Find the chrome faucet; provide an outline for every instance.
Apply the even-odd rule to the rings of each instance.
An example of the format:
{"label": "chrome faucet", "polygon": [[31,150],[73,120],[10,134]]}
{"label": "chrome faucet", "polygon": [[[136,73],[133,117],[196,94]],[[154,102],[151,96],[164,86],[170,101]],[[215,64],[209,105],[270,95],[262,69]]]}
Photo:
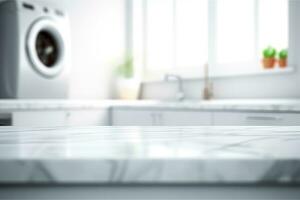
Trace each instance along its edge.
{"label": "chrome faucet", "polygon": [[183,89],[183,82],[181,77],[177,75],[170,74],[166,74],[164,78],[165,81],[169,81],[174,80],[178,82],[178,89],[176,95],[176,100],[181,101],[185,99],[185,95]]}

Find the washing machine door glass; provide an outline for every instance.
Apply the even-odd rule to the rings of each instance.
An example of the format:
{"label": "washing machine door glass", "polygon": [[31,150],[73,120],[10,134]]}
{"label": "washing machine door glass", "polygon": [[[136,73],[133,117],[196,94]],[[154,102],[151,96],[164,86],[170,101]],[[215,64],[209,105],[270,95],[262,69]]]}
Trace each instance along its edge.
{"label": "washing machine door glass", "polygon": [[27,49],[28,57],[32,65],[34,70],[38,73],[44,76],[49,78],[57,76],[62,72],[65,65],[65,42],[66,38],[65,36],[64,27],[58,26],[60,25],[53,20],[49,19],[44,19],[37,20],[32,26],[28,33],[27,45]]}
{"label": "washing machine door glass", "polygon": [[40,33],[39,31],[36,41],[36,52],[40,61],[47,67],[49,68],[54,67],[57,62],[58,62],[59,56],[59,47],[56,40],[50,33],[45,31],[41,31]]}

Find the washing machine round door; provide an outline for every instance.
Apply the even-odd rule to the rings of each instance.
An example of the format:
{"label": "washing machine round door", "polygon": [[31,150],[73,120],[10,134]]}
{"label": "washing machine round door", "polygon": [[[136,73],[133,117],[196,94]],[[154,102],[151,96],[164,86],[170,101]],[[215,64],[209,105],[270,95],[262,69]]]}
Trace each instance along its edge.
{"label": "washing machine round door", "polygon": [[49,78],[57,76],[62,72],[64,66],[65,52],[65,38],[64,27],[60,27],[58,23],[51,19],[38,19],[32,26],[28,33],[27,44],[27,53],[30,60],[34,69],[35,70],[42,75]]}

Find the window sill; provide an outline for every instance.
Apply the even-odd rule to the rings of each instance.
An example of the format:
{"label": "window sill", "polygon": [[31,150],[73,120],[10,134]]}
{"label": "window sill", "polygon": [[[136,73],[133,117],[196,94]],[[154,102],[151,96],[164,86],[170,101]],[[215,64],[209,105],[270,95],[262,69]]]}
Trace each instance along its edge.
{"label": "window sill", "polygon": [[[216,79],[223,78],[247,77],[250,76],[264,76],[273,75],[290,74],[296,71],[294,66],[288,66],[285,68],[279,68],[277,65],[275,68],[271,69],[263,69],[262,67],[256,68],[252,70],[242,71],[243,70],[237,71],[239,70],[221,71],[215,72],[211,71],[210,74],[210,78]],[[151,75],[146,76],[143,81],[145,83],[155,82],[159,82],[164,80],[164,75],[167,74],[173,74],[180,75],[183,79],[188,80],[203,79],[203,72],[199,73],[200,69],[190,69],[192,70],[184,71],[180,71],[162,72],[164,71],[159,72],[151,73]]]}
{"label": "window sill", "polygon": [[244,71],[225,72],[227,71],[220,72],[216,72],[211,75],[212,78],[222,78],[231,77],[250,76],[256,76],[267,75],[286,74],[293,73],[295,70],[296,69],[292,66],[288,66],[285,68],[280,68],[276,66],[275,68],[271,69],[263,69],[262,67],[257,69]]}

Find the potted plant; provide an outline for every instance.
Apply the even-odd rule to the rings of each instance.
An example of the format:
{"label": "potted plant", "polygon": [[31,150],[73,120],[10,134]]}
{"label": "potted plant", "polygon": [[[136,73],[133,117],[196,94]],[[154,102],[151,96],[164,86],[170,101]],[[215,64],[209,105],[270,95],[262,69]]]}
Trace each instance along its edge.
{"label": "potted plant", "polygon": [[288,51],[285,49],[284,49],[280,51],[279,53],[279,57],[278,64],[279,62],[279,67],[283,68],[287,67],[287,65]]}
{"label": "potted plant", "polygon": [[263,50],[263,61],[262,59],[263,66],[265,69],[269,69],[274,68],[276,61],[275,57],[276,55],[276,50],[272,47],[271,46]]}
{"label": "potted plant", "polygon": [[121,99],[128,100],[132,100],[137,99],[139,95],[140,81],[135,77],[134,70],[134,64],[132,56],[125,56],[124,60],[117,66],[117,88],[118,98]]}

